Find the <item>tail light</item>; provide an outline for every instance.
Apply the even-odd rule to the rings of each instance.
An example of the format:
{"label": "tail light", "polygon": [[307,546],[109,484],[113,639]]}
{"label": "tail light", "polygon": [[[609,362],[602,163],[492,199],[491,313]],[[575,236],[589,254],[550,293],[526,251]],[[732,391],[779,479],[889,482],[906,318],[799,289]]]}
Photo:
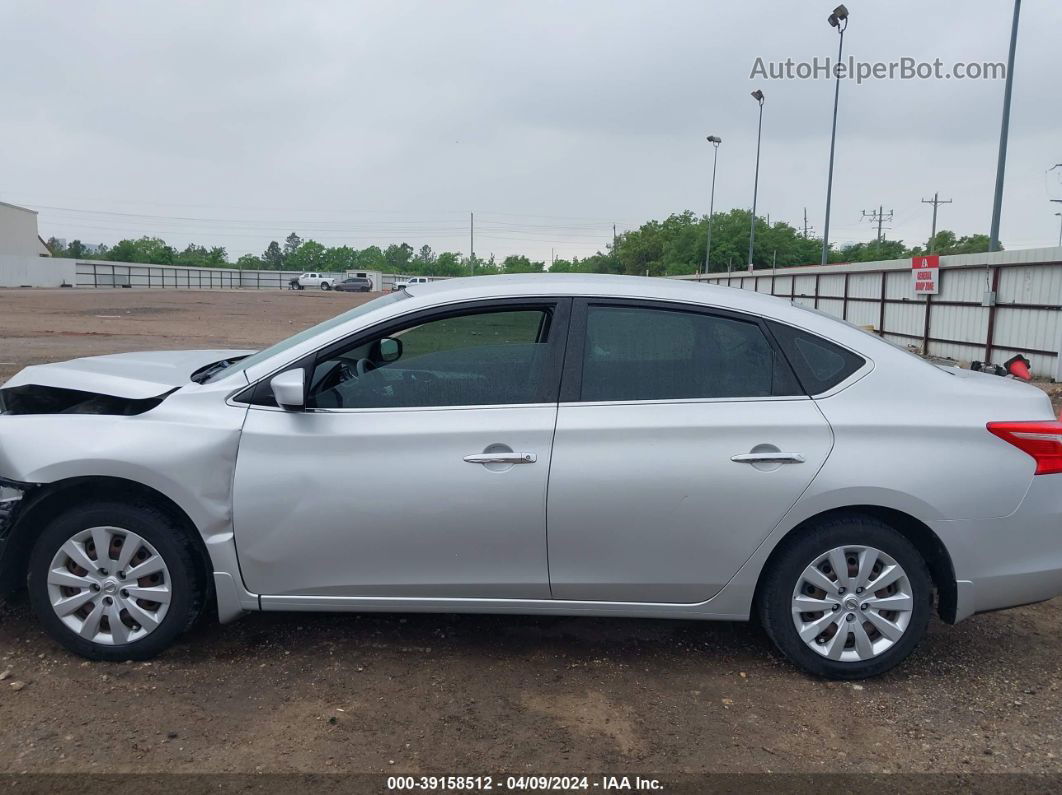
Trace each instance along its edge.
{"label": "tail light", "polygon": [[1062,473],[1062,420],[1054,421],[1001,422],[991,422],[987,424],[988,431],[1033,457],[1037,464],[1035,475]]}

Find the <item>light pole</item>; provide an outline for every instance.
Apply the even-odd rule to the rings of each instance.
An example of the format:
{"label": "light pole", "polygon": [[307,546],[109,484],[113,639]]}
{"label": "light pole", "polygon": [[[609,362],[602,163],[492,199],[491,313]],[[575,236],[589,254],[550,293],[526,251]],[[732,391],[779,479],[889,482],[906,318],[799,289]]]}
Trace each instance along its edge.
{"label": "light pole", "polygon": [[838,109],[840,78],[840,73],[839,69],[842,57],[844,32],[847,26],[849,13],[844,5],[839,5],[828,18],[829,24],[839,32],[839,43],[837,63],[835,67],[835,91],[828,174],[828,178],[821,264],[826,265],[828,260],[829,246],[829,230],[830,222],[835,150],[837,115]]}
{"label": "light pole", "polygon": [[759,117],[757,139],[756,159],[754,183],[754,193],[751,216],[750,237],[748,257],[748,268],[751,272],[753,268],[753,257],[755,230],[756,210],[758,191],[758,180],[760,157],[760,145],[762,129],[762,116],[764,100],[764,94],[761,90],[751,91],[751,96],[756,100],[759,106]]}
{"label": "light pole", "polygon": [[714,149],[713,160],[713,168],[710,198],[710,207],[708,221],[706,252],[704,266],[704,272],[706,275],[709,271],[710,252],[711,250],[712,226],[714,211],[714,196],[716,176],[718,149],[722,139],[713,135],[709,135],[706,140],[712,143]]}
{"label": "light pole", "polygon": [[996,181],[991,225],[989,251],[999,251],[999,233],[1006,159],[1015,54],[1021,0],[1015,0],[1014,7],[1006,78],[1002,121],[1000,134]]}
{"label": "light pole", "polygon": [[1061,217],[1060,218],[1059,244],[1058,242],[1059,247],[1062,247],[1062,212],[1055,212],[1055,216]]}

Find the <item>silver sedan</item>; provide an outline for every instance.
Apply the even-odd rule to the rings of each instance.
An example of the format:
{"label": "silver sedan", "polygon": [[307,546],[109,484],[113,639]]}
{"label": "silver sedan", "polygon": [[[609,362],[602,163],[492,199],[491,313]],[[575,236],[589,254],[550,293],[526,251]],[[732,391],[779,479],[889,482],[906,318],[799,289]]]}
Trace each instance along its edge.
{"label": "silver sedan", "polygon": [[8,588],[27,581],[32,604],[49,633],[69,649],[94,659],[143,659],[164,650],[209,604],[225,622],[249,611],[412,611],[524,613],[760,621],[781,652],[808,672],[836,678],[866,677],[887,670],[913,652],[934,608],[946,622],[1062,594],[1062,429],[1044,392],[1013,380],[933,365],[855,327],[776,298],[720,287],[644,278],[536,275],[463,279],[416,285],[365,304],[264,350],[120,354],[26,368],[0,389],[0,581]]}

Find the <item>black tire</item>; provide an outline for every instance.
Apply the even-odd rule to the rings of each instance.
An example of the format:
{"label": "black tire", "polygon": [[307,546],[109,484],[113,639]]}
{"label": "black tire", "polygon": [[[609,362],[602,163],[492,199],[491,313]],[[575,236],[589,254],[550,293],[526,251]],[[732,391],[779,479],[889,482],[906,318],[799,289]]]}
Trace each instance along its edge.
{"label": "black tire", "polygon": [[321,289],[324,291],[328,291],[332,288],[331,287],[327,282],[323,282],[321,285]]}
{"label": "black tire", "polygon": [[[31,552],[27,576],[27,585],[31,605],[48,634],[59,643],[76,654],[93,660],[116,661],[151,659],[164,650],[197,619],[203,607],[207,591],[207,578],[200,558],[184,527],[169,515],[150,504],[110,502],[100,502],[75,507],[57,517],[43,529]],[[82,638],[62,622],[52,608],[47,585],[48,571],[55,554],[65,542],[81,531],[98,526],[116,527],[136,533],[153,546],[166,564],[172,596],[167,612],[157,627],[143,638],[125,644],[107,645]]]}
{"label": "black tire", "polygon": [[[828,519],[809,529],[785,545],[763,575],[757,601],[759,617],[768,636],[783,655],[807,672],[825,678],[845,680],[862,679],[879,675],[899,664],[911,654],[925,633],[932,607],[933,589],[930,573],[920,553],[905,537],[884,522],[869,516],[852,514]],[[872,658],[860,661],[832,661],[808,647],[799,635],[792,616],[793,593],[807,567],[819,556],[834,548],[847,545],[873,547],[889,556],[904,569],[910,582],[913,604],[909,623],[902,636],[889,648]]]}

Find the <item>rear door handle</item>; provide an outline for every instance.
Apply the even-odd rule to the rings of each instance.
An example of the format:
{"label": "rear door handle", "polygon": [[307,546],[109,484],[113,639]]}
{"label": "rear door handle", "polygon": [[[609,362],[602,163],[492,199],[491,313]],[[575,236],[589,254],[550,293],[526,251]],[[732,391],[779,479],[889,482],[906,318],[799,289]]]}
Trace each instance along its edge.
{"label": "rear door handle", "polygon": [[791,452],[764,452],[762,453],[748,453],[731,456],[731,461],[741,463],[804,463],[806,459],[802,454]]}
{"label": "rear door handle", "polygon": [[530,452],[499,452],[497,453],[483,453],[466,455],[463,460],[466,462],[476,464],[524,464],[535,463],[537,460],[537,454]]}

